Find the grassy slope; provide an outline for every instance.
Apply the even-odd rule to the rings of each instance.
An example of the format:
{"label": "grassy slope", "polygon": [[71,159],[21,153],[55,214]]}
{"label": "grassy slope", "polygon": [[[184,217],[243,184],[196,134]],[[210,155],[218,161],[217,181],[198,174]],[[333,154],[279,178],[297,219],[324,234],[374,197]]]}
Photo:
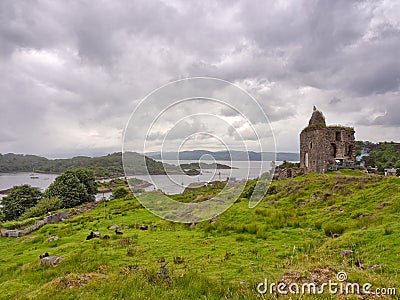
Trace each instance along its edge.
{"label": "grassy slope", "polygon": [[[366,175],[344,170],[344,174],[311,175],[275,182],[268,195],[255,209],[249,209],[247,199],[242,199],[236,203],[213,224],[204,221],[195,227],[163,221],[146,211],[133,199],[112,200],[107,207],[108,218],[104,220],[103,207],[75,217],[63,223],[48,225],[29,235],[18,239],[0,238],[0,298],[22,298],[65,299],[83,298],[185,299],[256,298],[255,285],[266,277],[271,281],[277,281],[285,274],[294,274],[298,270],[301,277],[307,278],[315,270],[329,269],[333,273],[343,270],[347,272],[351,282],[369,282],[376,286],[399,287],[400,213],[400,179]],[[44,252],[64,256],[65,260],[55,268],[38,266],[38,255]],[[333,239],[325,235],[324,230],[328,225],[334,229],[344,226],[344,232],[339,238]],[[92,230],[111,235],[111,240],[94,239],[86,242],[85,237]],[[346,259],[349,265],[342,266],[343,259],[339,254],[341,249],[352,249],[355,257]],[[115,223],[127,227],[121,237],[106,228]],[[159,271],[163,257],[167,263],[168,276]],[[353,264],[355,259],[361,259],[365,267],[364,271]],[[139,224],[151,224],[149,232],[137,228]],[[57,235],[61,238],[55,242],[47,243],[47,237]],[[367,269],[374,264],[380,264],[383,268],[373,271]],[[184,263],[173,263],[176,256],[184,259]],[[78,285],[78,279],[85,286],[69,288],[70,285]]]}

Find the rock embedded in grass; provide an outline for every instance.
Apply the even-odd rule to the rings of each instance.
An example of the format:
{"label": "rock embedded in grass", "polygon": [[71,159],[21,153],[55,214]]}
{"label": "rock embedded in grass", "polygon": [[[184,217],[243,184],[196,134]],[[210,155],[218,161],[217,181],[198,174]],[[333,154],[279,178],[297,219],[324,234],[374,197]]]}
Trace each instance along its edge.
{"label": "rock embedded in grass", "polygon": [[370,270],[381,269],[382,268],[379,264],[375,264],[373,265],[368,269]]}
{"label": "rock embedded in grass", "polygon": [[53,236],[49,238],[48,241],[49,242],[57,241],[59,238],[58,236]]}
{"label": "rock embedded in grass", "polygon": [[346,257],[351,256],[354,252],[351,250],[341,250],[340,255],[342,257]]}
{"label": "rock embedded in grass", "polygon": [[47,256],[40,259],[40,264],[44,266],[50,266],[54,267],[56,266],[64,260],[64,258],[60,256]]}

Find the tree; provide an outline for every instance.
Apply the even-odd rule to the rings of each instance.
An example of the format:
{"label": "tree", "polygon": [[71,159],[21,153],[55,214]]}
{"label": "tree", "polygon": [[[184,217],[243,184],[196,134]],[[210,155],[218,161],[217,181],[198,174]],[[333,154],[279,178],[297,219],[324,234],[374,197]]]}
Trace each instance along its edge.
{"label": "tree", "polygon": [[84,184],[86,188],[89,195],[95,199],[95,196],[94,196],[97,192],[97,183],[96,183],[93,171],[83,168],[79,168],[66,172],[70,172],[74,173],[77,178],[78,178],[80,182]]}
{"label": "tree", "polygon": [[83,203],[95,201],[95,195],[97,191],[97,187],[95,181],[94,175],[91,171],[84,169],[80,168],[78,169],[70,170],[65,172],[56,178],[54,182],[49,186],[45,193],[45,197],[57,197],[61,199],[63,208],[68,208],[76,206]]}
{"label": "tree", "polygon": [[13,187],[9,195],[3,198],[1,203],[3,206],[2,210],[4,215],[4,220],[12,220],[16,219],[22,215],[26,210],[36,205],[41,198],[43,194],[36,188],[34,188],[29,185],[25,184],[25,185]]}

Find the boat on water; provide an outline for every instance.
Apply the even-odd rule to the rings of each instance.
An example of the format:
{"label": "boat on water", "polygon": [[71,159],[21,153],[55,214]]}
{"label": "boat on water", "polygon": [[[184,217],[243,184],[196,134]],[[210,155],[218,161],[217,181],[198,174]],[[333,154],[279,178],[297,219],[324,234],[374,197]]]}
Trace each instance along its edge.
{"label": "boat on water", "polygon": [[30,179],[39,179],[39,176],[36,172],[35,174],[35,169],[32,165],[33,168],[31,169],[33,169],[31,174],[30,175]]}

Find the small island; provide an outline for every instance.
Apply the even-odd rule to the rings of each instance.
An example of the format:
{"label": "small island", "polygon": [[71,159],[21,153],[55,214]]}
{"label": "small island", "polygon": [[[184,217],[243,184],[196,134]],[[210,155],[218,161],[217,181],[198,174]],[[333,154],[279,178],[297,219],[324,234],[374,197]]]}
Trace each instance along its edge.
{"label": "small island", "polygon": [[180,164],[181,169],[185,170],[194,169],[198,170],[201,169],[237,169],[237,168],[222,164],[216,163],[209,163],[211,164],[205,163],[190,163],[186,164]]}
{"label": "small island", "polygon": [[189,176],[196,176],[201,174],[201,172],[197,169],[191,169],[187,170],[184,170],[184,173]]}
{"label": "small island", "polygon": [[205,170],[216,169],[236,169],[227,165],[216,163],[209,163],[211,164],[205,163],[189,163],[187,164],[180,164],[180,167],[185,174],[189,176],[196,176],[201,174],[201,169]]}

